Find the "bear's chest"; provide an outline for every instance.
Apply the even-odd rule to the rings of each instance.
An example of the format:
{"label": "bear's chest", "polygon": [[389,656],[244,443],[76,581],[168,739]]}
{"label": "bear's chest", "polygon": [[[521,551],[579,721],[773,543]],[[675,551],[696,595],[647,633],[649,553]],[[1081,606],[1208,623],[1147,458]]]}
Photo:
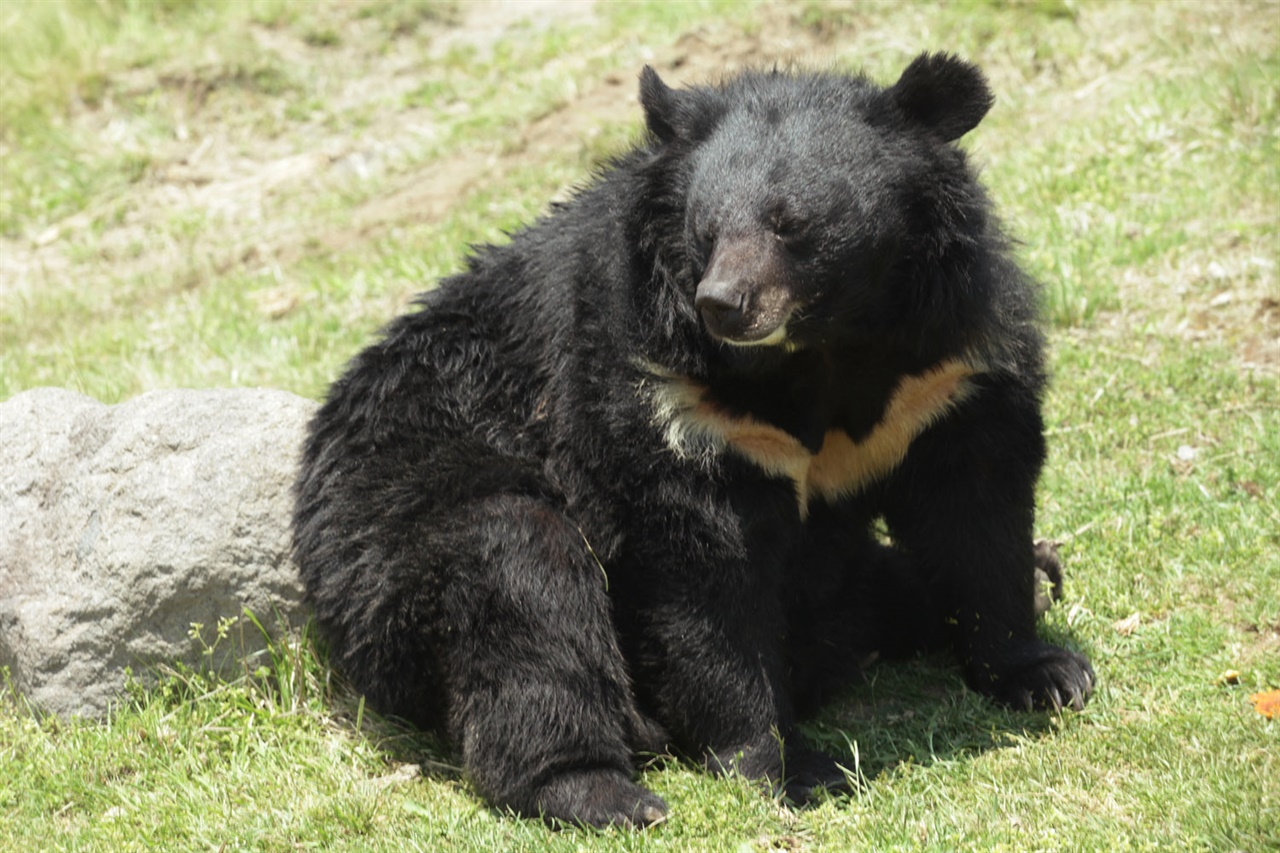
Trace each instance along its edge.
{"label": "bear's chest", "polygon": [[738,456],[770,476],[788,479],[793,482],[801,517],[805,517],[812,499],[832,502],[853,495],[890,473],[902,462],[913,439],[971,394],[974,368],[960,359],[944,361],[921,373],[904,376],[894,385],[879,421],[856,440],[840,427],[827,428],[816,452],[789,432],[751,415],[734,412],[718,402],[705,385],[687,377],[651,373],[645,387],[652,406],[654,420],[667,447],[681,459],[707,463],[726,452]]}

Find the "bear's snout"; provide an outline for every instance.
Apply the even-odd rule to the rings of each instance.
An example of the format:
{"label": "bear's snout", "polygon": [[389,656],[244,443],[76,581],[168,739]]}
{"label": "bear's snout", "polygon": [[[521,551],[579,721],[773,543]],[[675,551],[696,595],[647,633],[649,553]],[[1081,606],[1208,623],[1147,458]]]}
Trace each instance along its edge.
{"label": "bear's snout", "polygon": [[704,278],[698,287],[695,299],[695,305],[701,315],[706,326],[713,336],[720,338],[730,338],[741,333],[744,327],[744,317],[745,295],[736,283],[722,278],[710,279]]}
{"label": "bear's snout", "polygon": [[778,345],[787,340],[786,324],[794,307],[784,264],[771,244],[774,240],[747,238],[722,240],[717,244],[706,270],[696,289],[695,305],[709,334],[726,343],[737,345]]}

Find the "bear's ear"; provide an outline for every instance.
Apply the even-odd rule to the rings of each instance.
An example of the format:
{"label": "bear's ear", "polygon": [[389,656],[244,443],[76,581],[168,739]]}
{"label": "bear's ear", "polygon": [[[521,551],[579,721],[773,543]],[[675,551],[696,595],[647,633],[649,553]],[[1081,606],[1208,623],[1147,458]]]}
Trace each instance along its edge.
{"label": "bear's ear", "polygon": [[978,125],[994,103],[994,97],[981,70],[975,65],[950,54],[942,53],[922,53],[906,68],[897,82],[887,90],[890,97],[911,120],[930,129],[944,141],[956,140]]}
{"label": "bear's ear", "polygon": [[640,83],[640,101],[644,110],[647,128],[651,134],[661,142],[669,144],[677,135],[678,94],[665,84],[651,66],[646,65],[641,72]]}

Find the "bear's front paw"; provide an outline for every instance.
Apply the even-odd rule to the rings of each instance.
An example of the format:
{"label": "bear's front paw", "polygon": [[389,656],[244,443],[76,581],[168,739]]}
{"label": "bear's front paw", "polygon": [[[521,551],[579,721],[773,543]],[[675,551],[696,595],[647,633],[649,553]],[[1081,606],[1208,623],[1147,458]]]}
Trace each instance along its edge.
{"label": "bear's front paw", "polygon": [[798,806],[806,805],[821,791],[849,791],[852,785],[850,774],[830,756],[817,751],[805,749],[793,749],[786,752],[782,793],[786,800]]}
{"label": "bear's front paw", "polygon": [[538,789],[535,800],[539,812],[546,822],[553,825],[559,823],[582,825],[602,828],[611,825],[642,828],[663,821],[667,815],[667,806],[662,799],[633,782],[625,773],[611,769],[569,770],[554,776]]}
{"label": "bear's front paw", "polygon": [[1047,708],[1059,713],[1067,705],[1078,711],[1082,710],[1096,683],[1096,677],[1090,663],[1084,656],[1049,644],[1036,641],[1004,650],[998,656],[970,667],[970,681],[978,690],[1009,706],[1028,711],[1038,708]]}

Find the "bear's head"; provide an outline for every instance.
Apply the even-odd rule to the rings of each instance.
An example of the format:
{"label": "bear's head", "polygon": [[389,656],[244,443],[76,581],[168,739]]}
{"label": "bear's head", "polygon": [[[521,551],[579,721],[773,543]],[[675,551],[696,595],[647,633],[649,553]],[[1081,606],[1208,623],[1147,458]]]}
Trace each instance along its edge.
{"label": "bear's head", "polygon": [[731,347],[775,347],[782,351],[848,344],[906,327],[921,330],[965,305],[954,289],[965,289],[965,251],[982,242],[987,220],[985,197],[953,142],[978,124],[994,101],[983,75],[974,65],[945,54],[922,54],[891,87],[883,88],[858,75],[749,72],[719,87],[669,88],[650,67],[641,74],[641,100],[655,151],[678,164],[678,194],[683,200],[682,250],[697,316],[707,335]]}

